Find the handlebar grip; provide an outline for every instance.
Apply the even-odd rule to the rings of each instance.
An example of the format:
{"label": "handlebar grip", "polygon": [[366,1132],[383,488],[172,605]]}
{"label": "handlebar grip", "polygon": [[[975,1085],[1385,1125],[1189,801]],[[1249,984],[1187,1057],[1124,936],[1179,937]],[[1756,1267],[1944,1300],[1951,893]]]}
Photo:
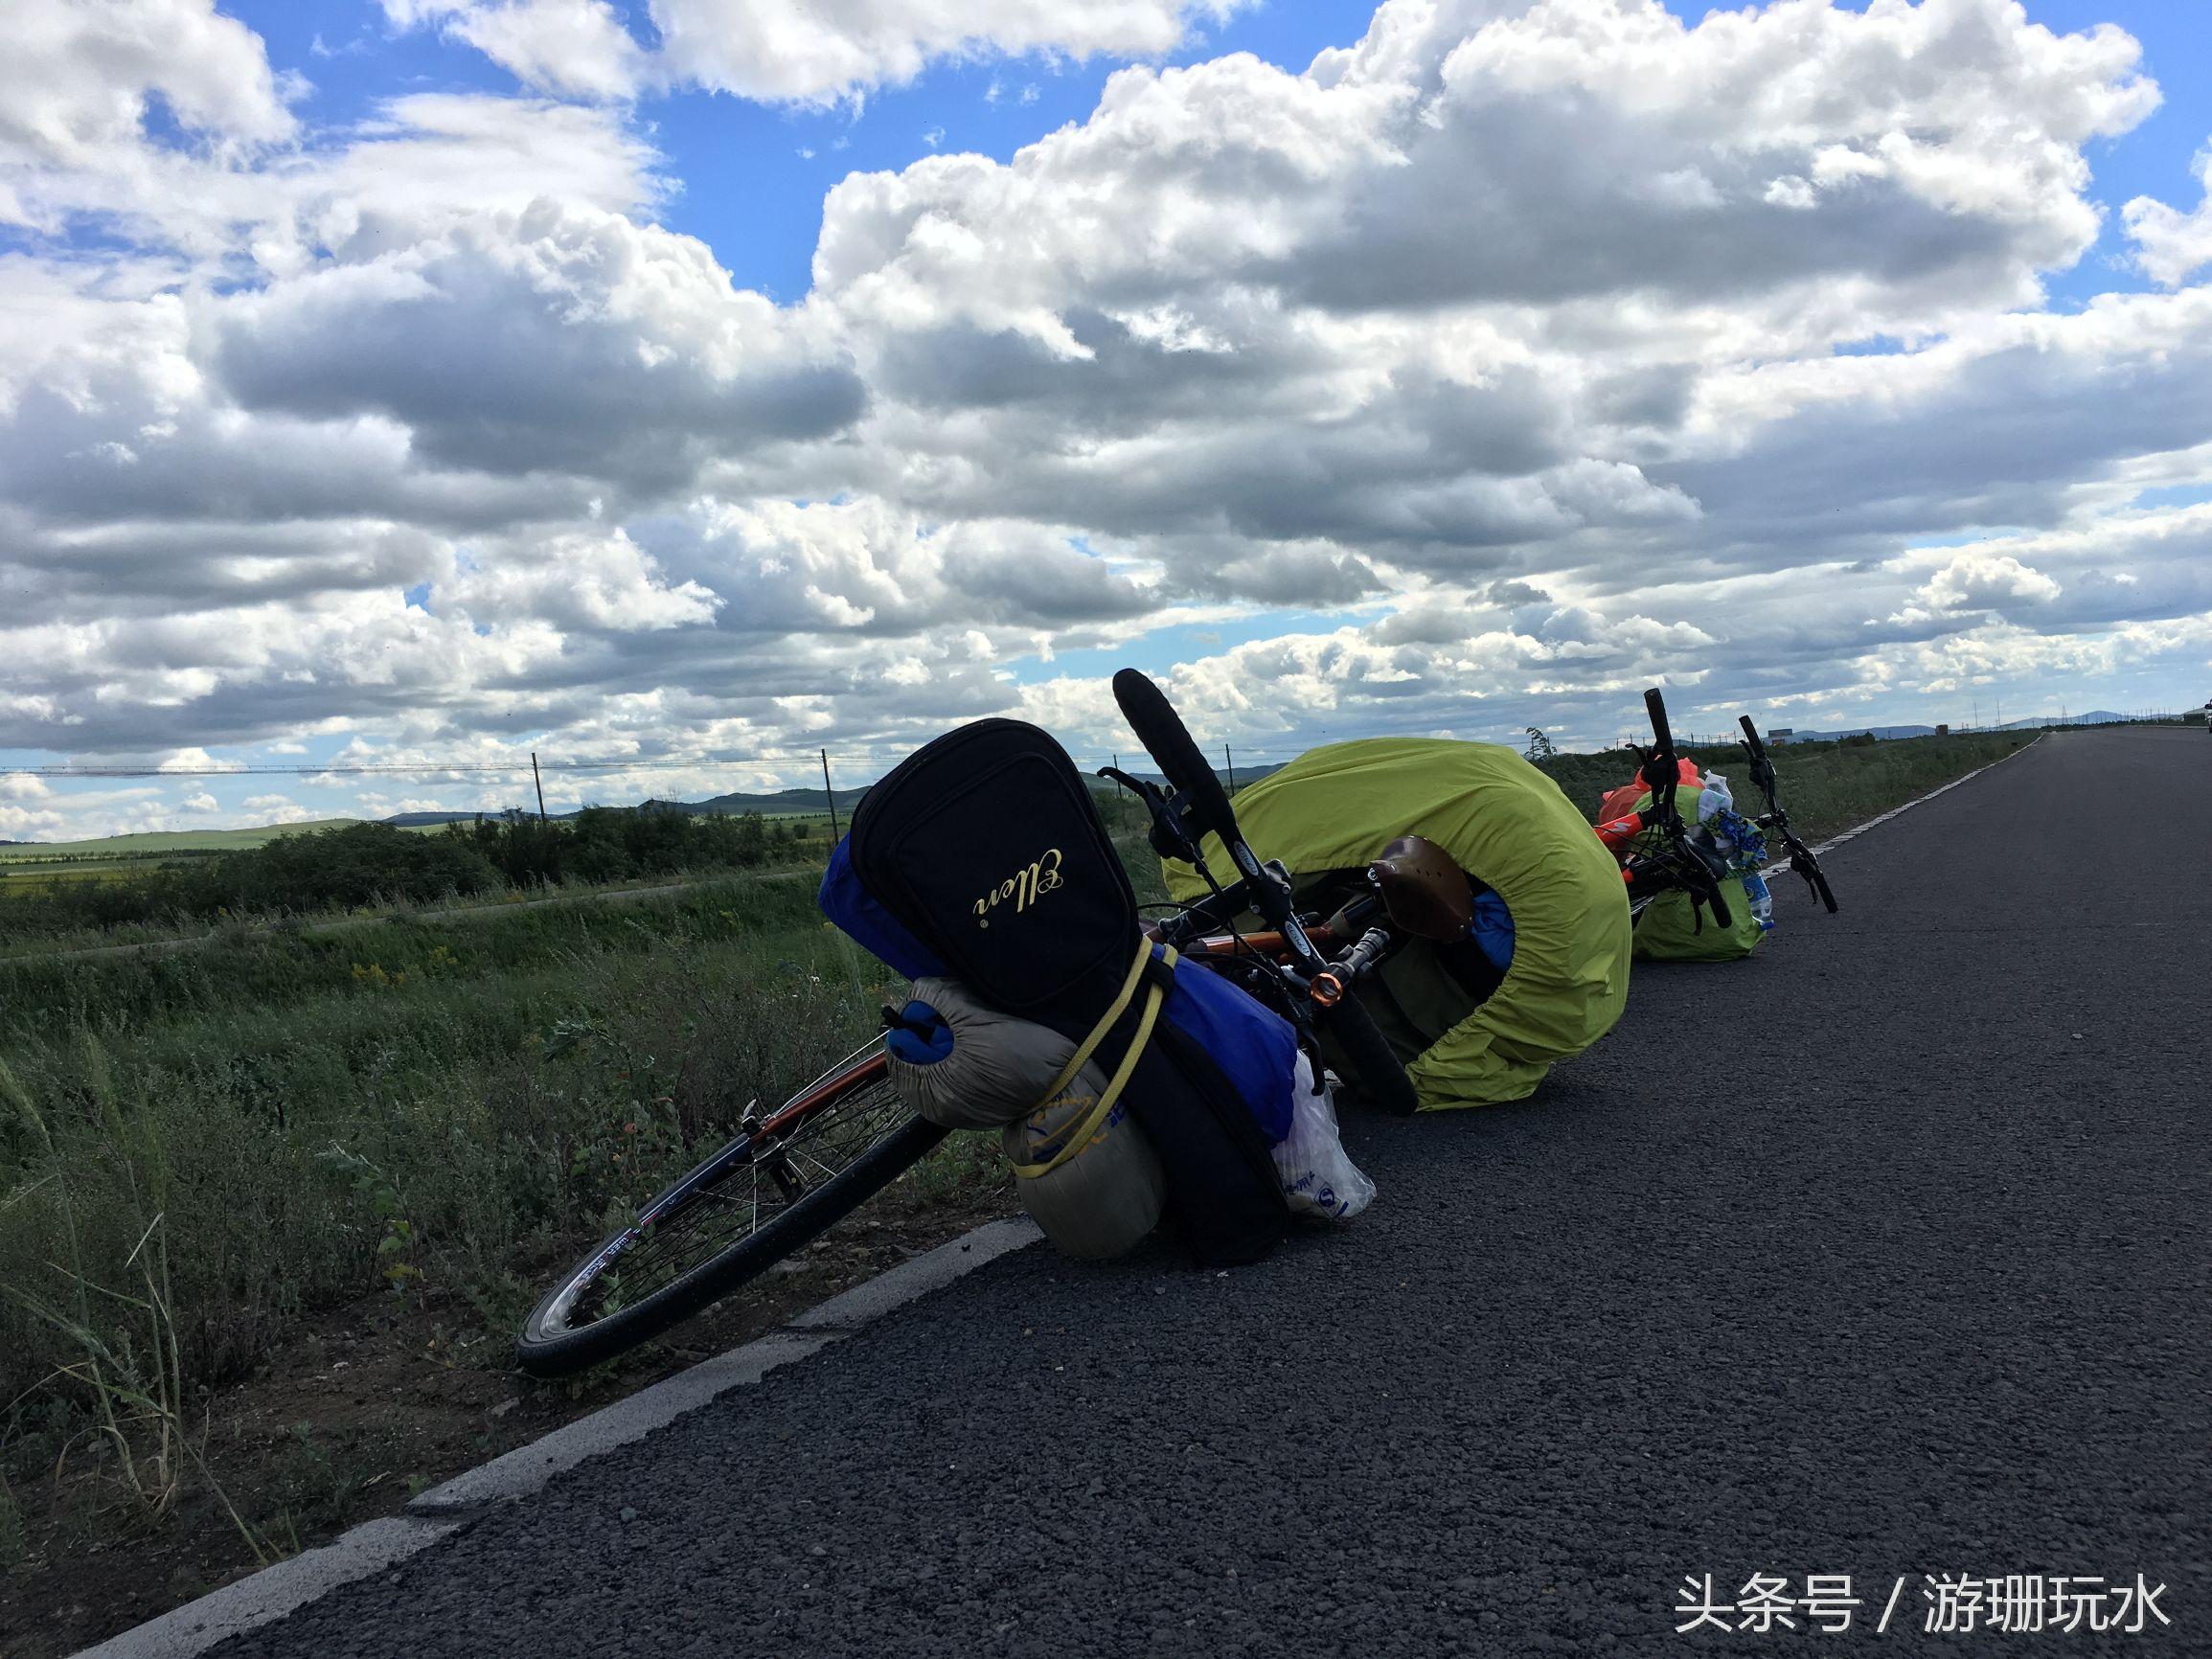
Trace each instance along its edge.
{"label": "handlebar grip", "polygon": [[1671,754],[1675,748],[1661,691],[1653,687],[1644,693],[1644,700],[1659,751]]}
{"label": "handlebar grip", "polygon": [[1831,914],[1837,913],[1839,906],[1823,873],[1815,863],[1812,873],[1812,882],[1827,912]]}
{"label": "handlebar grip", "polygon": [[1114,697],[1129,726],[1162,769],[1172,787],[1183,792],[1199,826],[1218,834],[1226,845],[1237,837],[1236,821],[1220,781],[1203,757],[1178,715],[1156,685],[1137,670],[1124,669],[1115,673],[1112,683]]}
{"label": "handlebar grip", "polygon": [[1739,716],[1739,724],[1745,735],[1745,740],[1754,760],[1764,759],[1766,751],[1763,740],[1750,716]]}

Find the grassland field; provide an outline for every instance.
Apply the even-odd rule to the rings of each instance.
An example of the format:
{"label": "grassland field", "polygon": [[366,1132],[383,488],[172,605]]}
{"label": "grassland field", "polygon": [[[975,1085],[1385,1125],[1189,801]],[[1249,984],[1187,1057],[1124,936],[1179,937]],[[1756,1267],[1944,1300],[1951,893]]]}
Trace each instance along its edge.
{"label": "grassland field", "polygon": [[[0,842],[0,878],[25,875],[37,866],[68,866],[73,873],[109,870],[127,871],[182,857],[201,856],[259,847],[281,837],[323,831],[364,821],[349,817],[224,830],[145,831],[66,842]],[[769,823],[824,821],[827,813],[771,812],[759,814]],[[413,833],[435,834],[444,831],[444,824],[399,826]]]}
{"label": "grassland field", "polygon": [[[367,1475],[268,1482],[228,1457],[225,1423],[255,1411],[255,1391],[307,1329],[392,1328],[427,1346],[394,1359],[403,1375],[491,1374],[495,1390],[532,1391],[505,1374],[512,1329],[544,1275],[723,1138],[748,1100],[778,1099],[863,1040],[901,984],[815,912],[816,842],[794,871],[714,875],[633,903],[502,909],[337,930],[303,916],[267,928],[237,918],[194,950],[90,958],[31,953],[0,959],[0,1540],[1,1601],[44,1605],[70,1560],[95,1546],[156,1554],[184,1529],[203,1541],[192,1570],[152,1599],[184,1600],[219,1575],[203,1540],[235,1533],[230,1566],[302,1546],[448,1468],[411,1467],[379,1494],[359,1487]],[[2029,734],[1984,734],[1862,745],[1809,744],[1778,753],[1788,805],[1813,840],[2013,752]],[[888,1202],[1011,1207],[1009,1181],[981,1137],[955,1137]],[[1557,757],[1544,766],[1585,812],[1633,767],[1620,755]],[[1134,810],[1125,802],[1108,818],[1144,898],[1162,892]],[[581,1409],[622,1380],[600,1375],[566,1397]],[[1741,757],[1715,754],[1750,811]],[[299,1429],[314,1444],[313,1407]]]}

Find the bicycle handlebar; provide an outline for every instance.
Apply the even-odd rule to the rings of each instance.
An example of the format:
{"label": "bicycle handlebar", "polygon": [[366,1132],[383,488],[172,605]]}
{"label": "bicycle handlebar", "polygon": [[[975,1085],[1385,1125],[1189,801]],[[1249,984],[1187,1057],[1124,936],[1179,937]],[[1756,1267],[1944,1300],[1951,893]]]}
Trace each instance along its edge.
{"label": "bicycle handlebar", "polygon": [[1800,872],[1804,875],[1828,913],[1836,914],[1839,907],[1822,870],[1815,859],[1812,859],[1808,868]]}
{"label": "bicycle handlebar", "polygon": [[1674,822],[1674,803],[1678,776],[1678,765],[1662,694],[1656,687],[1644,693],[1647,714],[1653,731],[1654,744],[1644,760],[1639,775],[1652,798],[1652,817],[1656,825],[1665,829]]}
{"label": "bicycle handlebar", "polygon": [[1250,900],[1268,924],[1284,934],[1293,956],[1309,974],[1321,966],[1321,959],[1294,917],[1289,883],[1263,866],[1242,835],[1225,790],[1180,718],[1158,687],[1138,670],[1125,669],[1115,673],[1112,683],[1115,699],[1129,725],[1160,766],[1169,783],[1182,797],[1197,829],[1214,832],[1248,889]]}
{"label": "bicycle handlebar", "polygon": [[1760,821],[1761,827],[1776,831],[1790,855],[1790,870],[1804,878],[1828,912],[1834,915],[1839,907],[1814,852],[1796,835],[1778,795],[1778,781],[1768,753],[1750,716],[1738,717],[1754,784],[1763,791],[1769,810]]}
{"label": "bicycle handlebar", "polygon": [[1139,670],[1125,668],[1114,674],[1112,688],[1117,704],[1136,736],[1160,765],[1171,785],[1185,795],[1200,828],[1217,833],[1226,845],[1239,838],[1237,826],[1227,796],[1217,774],[1206,761],[1181,719],[1158,687]]}
{"label": "bicycle handlebar", "polygon": [[1681,772],[1662,693],[1657,687],[1645,692],[1644,702],[1655,740],[1639,773],[1651,799],[1643,818],[1675,849],[1670,855],[1675,880],[1690,895],[1693,903],[1710,906],[1717,925],[1727,929],[1734,922],[1721,886],[1728,874],[1725,861],[1694,839],[1694,827],[1684,825],[1675,804]]}
{"label": "bicycle handlebar", "polygon": [[1770,813],[1780,810],[1775,792],[1775,774],[1766,747],[1750,716],[1741,716],[1738,722],[1745,735],[1744,743],[1748,759],[1752,783],[1766,794]]}

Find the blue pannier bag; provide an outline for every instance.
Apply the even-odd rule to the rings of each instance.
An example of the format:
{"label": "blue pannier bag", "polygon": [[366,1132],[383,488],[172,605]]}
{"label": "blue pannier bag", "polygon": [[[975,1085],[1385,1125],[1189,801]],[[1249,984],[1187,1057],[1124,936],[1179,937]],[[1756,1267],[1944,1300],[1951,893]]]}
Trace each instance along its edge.
{"label": "blue pannier bag", "polygon": [[919,750],[866,793],[822,883],[821,909],[835,924],[902,975],[955,978],[989,1007],[1050,1027],[1080,1045],[1097,1034],[1096,1061],[1111,1073],[1136,1049],[1122,1099],[1160,1156],[1169,1210],[1205,1265],[1238,1264],[1262,1258],[1284,1233],[1289,1215],[1268,1148],[1289,1131],[1296,1050],[1292,1028],[1243,991],[1194,963],[1173,962],[1144,935],[1132,889],[1083,777],[1051,736],[1025,722],[992,718],[956,729]]}
{"label": "blue pannier bag", "polygon": [[832,852],[818,895],[818,905],[828,919],[851,938],[907,980],[946,976],[947,970],[865,890],[851,866],[851,837],[841,838]]}

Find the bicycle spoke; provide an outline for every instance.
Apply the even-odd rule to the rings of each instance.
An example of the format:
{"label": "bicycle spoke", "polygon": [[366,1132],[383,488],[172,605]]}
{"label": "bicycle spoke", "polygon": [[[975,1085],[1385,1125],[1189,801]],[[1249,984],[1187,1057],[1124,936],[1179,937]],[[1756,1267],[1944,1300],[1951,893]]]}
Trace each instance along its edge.
{"label": "bicycle spoke", "polygon": [[769,1174],[788,1206],[803,1197],[809,1189],[791,1166],[788,1151],[780,1148],[764,1163]]}
{"label": "bicycle spoke", "polygon": [[595,1280],[580,1285],[570,1315],[572,1326],[582,1326],[641,1302],[761,1231],[836,1179],[859,1158],[906,1123],[909,1113],[881,1077],[843,1096],[832,1095],[812,1111],[795,1109],[786,1122],[771,1118],[765,1132],[759,1117],[748,1110],[744,1129],[756,1139],[709,1181],[687,1193],[624,1246]]}

